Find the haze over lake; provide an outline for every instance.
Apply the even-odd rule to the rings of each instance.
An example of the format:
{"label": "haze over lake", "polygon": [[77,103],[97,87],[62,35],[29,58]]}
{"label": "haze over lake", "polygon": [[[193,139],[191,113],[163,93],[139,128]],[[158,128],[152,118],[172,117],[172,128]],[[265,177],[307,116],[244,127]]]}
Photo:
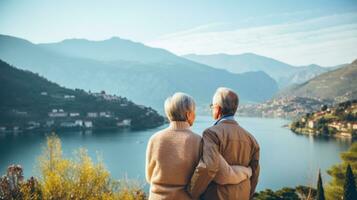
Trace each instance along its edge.
{"label": "haze over lake", "polygon": [[[333,165],[340,162],[339,153],[348,150],[351,142],[342,140],[323,138],[317,138],[294,134],[289,129],[282,127],[290,121],[279,119],[251,118],[242,117],[238,117],[237,120],[240,125],[248,130],[255,136],[261,147],[261,173],[260,180],[258,184],[258,191],[266,188],[277,189],[287,186],[308,185],[315,185],[318,168],[322,168],[324,180],[329,180],[328,175],[324,172]],[[65,156],[72,155],[72,152],[80,147],[86,148],[93,159],[98,155],[102,157],[105,165],[110,171],[114,178],[121,178],[126,175],[130,178],[136,178],[144,182],[144,172],[146,144],[151,135],[157,131],[168,126],[167,124],[159,128],[142,131],[103,132],[97,133],[65,132],[57,133],[62,141],[62,145]],[[24,167],[25,176],[28,177],[37,173],[34,167],[37,158],[41,153],[45,140],[45,134],[38,134],[34,133],[22,134],[4,134],[0,135],[0,169],[3,174],[8,166],[13,163],[20,164]],[[201,134],[202,131],[213,124],[213,120],[209,117],[205,116],[198,116],[193,127],[194,132]]]}

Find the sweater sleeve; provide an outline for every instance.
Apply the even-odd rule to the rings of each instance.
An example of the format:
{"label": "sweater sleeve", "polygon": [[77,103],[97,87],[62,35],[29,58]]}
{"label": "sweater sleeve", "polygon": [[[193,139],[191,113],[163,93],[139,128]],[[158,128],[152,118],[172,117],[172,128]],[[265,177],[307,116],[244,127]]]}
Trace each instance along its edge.
{"label": "sweater sleeve", "polygon": [[252,174],[252,171],[250,167],[248,167],[237,165],[229,165],[222,155],[220,153],[219,155],[219,170],[217,173],[215,179],[214,177],[214,182],[215,182],[220,185],[233,184],[238,184],[241,182],[250,178]]}
{"label": "sweater sleeve", "polygon": [[150,184],[151,184],[151,180],[153,169],[154,164],[152,163],[154,162],[152,158],[152,139],[150,139],[147,146],[146,153],[146,160],[145,171],[146,181]]}

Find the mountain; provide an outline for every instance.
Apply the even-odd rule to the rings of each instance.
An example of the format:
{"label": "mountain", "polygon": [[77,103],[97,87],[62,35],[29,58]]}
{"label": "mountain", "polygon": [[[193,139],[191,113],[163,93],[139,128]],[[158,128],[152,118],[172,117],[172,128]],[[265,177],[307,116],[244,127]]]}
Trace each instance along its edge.
{"label": "mountain", "polygon": [[58,53],[69,56],[83,58],[92,59],[100,61],[133,61],[145,63],[170,62],[175,62],[181,60],[183,60],[169,52],[163,49],[155,48],[150,48],[140,43],[134,42],[116,37],[109,38],[111,39],[100,41],[92,41],[84,39],[68,39],[57,43],[53,43],[39,44],[40,46]]}
{"label": "mountain", "polygon": [[[218,69],[182,58],[164,50],[150,47],[117,38],[96,42],[80,39],[68,40],[58,43],[37,45],[25,40],[9,36],[0,35],[0,58],[13,65],[39,74],[61,85],[71,88],[81,88],[86,90],[97,91],[104,90],[109,93],[127,97],[137,103],[150,106],[160,111],[163,111],[163,102],[170,95],[177,91],[186,92],[195,98],[199,106],[204,106],[208,105],[216,88],[222,86],[230,87],[239,93],[241,102],[259,102],[269,99],[276,93],[278,88],[276,82],[264,72],[249,72],[241,74],[234,74],[222,69]],[[142,49],[137,52],[133,49]]]}
{"label": "mountain", "polygon": [[[135,129],[139,129],[156,127],[163,124],[164,118],[151,108],[137,105],[123,97],[114,96],[102,93],[98,94],[92,94],[79,89],[74,90],[65,88],[42,77],[31,72],[18,69],[0,60],[0,127],[12,127],[16,126],[22,129],[27,129],[29,124],[37,124],[36,127],[44,127],[48,121],[52,121],[54,127],[56,123],[74,123],[75,120],[90,120],[94,123],[94,128],[103,128],[114,127],[120,122],[126,119],[130,119],[131,127]],[[88,118],[87,113],[97,113],[91,115],[100,115],[103,117],[95,116]],[[54,117],[50,114],[63,116]],[[64,110],[58,112],[56,110]],[[74,114],[71,117],[70,113]]]}
{"label": "mountain", "polygon": [[251,53],[244,53],[246,54],[234,55],[223,54],[201,55],[191,54],[182,56],[193,61],[204,64],[212,66],[218,68],[222,68],[234,73],[241,73],[255,71],[262,71],[266,73],[278,82],[280,88],[286,87],[292,84],[296,84],[304,82],[318,75],[333,69],[335,68],[328,68],[315,65],[302,66],[298,67],[287,64],[271,58],[258,55]]}
{"label": "mountain", "polygon": [[341,102],[353,99],[357,99],[357,59],[355,61],[341,68],[328,72],[322,74],[304,83],[293,86],[292,87],[281,92],[278,96],[294,96],[315,98],[322,99],[332,100],[336,102]]}

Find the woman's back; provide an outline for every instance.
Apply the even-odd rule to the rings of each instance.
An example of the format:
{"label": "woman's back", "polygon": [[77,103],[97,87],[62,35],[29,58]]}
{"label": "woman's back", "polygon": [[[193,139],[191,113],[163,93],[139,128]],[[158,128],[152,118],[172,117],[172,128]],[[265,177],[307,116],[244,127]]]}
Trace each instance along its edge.
{"label": "woman's back", "polygon": [[189,129],[190,125],[186,122],[176,121],[172,121],[168,128],[157,133],[152,136],[148,144],[147,152],[146,171],[147,181],[151,184],[150,193],[150,199],[190,199],[185,189],[198,162],[200,157],[200,143],[201,139],[199,135],[195,134]]}

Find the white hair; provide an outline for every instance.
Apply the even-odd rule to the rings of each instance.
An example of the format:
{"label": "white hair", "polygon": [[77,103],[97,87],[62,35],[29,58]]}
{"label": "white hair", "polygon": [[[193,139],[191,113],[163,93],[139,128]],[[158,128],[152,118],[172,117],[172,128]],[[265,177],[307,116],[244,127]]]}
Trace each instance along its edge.
{"label": "white hair", "polygon": [[195,110],[195,103],[193,98],[185,93],[177,92],[172,96],[167,98],[164,104],[164,107],[166,115],[170,121],[186,121],[187,119],[187,115],[186,117],[187,112],[194,112]]}
{"label": "white hair", "polygon": [[212,103],[221,107],[223,116],[224,115],[234,115],[236,112],[238,107],[239,101],[238,95],[231,89],[223,87],[221,87],[217,89],[213,97],[213,101]]}

